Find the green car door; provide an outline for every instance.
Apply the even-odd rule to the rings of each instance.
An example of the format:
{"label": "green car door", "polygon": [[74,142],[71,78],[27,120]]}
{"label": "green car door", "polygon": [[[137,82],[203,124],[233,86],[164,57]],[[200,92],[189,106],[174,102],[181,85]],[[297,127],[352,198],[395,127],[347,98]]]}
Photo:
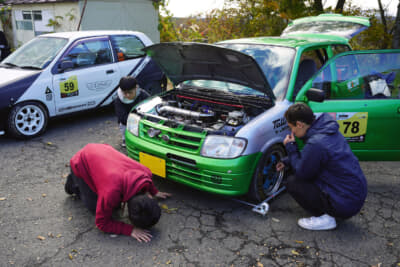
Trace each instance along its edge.
{"label": "green car door", "polygon": [[[371,51],[347,52],[338,55],[329,60],[311,80],[307,82],[296,97],[296,101],[306,101],[316,114],[328,111],[337,121],[341,131],[348,141],[353,151],[360,160],[400,160],[400,140],[399,136],[400,128],[400,50],[375,50]],[[312,91],[323,93],[324,100],[320,102],[312,101],[309,96]],[[308,92],[310,88],[317,89]]]}

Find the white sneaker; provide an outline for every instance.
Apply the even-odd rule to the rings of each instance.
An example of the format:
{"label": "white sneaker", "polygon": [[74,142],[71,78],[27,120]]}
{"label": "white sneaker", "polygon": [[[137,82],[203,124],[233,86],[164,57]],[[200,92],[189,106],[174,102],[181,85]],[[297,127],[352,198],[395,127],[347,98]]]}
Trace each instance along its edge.
{"label": "white sneaker", "polygon": [[335,218],[327,214],[325,214],[319,217],[302,218],[298,220],[298,225],[303,228],[305,229],[312,230],[328,230],[336,228],[336,222]]}

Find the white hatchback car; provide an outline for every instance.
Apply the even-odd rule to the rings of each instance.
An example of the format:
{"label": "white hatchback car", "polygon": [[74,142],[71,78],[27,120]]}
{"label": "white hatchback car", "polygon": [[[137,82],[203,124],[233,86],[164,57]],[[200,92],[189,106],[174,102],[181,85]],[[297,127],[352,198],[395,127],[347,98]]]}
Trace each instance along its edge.
{"label": "white hatchback car", "polygon": [[18,138],[28,138],[36,136],[44,132],[49,118],[104,106],[111,104],[116,95],[120,78],[129,75],[136,77],[140,86],[152,94],[160,92],[162,84],[165,84],[165,78],[162,72],[142,50],[146,46],[151,45],[152,41],[144,33],[131,31],[81,31],[46,34],[35,38],[18,49],[1,62],[0,67],[0,134],[7,133]]}

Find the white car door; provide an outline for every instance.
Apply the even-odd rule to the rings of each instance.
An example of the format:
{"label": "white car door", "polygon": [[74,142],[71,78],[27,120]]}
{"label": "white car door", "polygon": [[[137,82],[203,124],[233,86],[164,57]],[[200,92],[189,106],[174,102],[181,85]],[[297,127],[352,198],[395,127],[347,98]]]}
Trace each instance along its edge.
{"label": "white car door", "polygon": [[93,108],[99,105],[110,103],[112,93],[118,85],[121,76],[120,71],[115,61],[108,37],[97,37],[78,40],[66,51],[59,61],[59,72],[53,76],[53,84],[55,96],[56,114],[58,115]]}

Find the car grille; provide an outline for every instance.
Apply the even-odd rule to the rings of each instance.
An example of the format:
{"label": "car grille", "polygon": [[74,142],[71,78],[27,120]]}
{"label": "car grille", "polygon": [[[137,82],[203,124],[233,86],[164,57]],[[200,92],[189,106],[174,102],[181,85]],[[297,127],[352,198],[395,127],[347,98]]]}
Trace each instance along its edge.
{"label": "car grille", "polygon": [[[139,134],[141,138],[149,142],[153,143],[167,147],[173,147],[173,149],[193,154],[199,154],[200,152],[201,146],[206,136],[206,131],[197,132],[193,131],[187,131],[187,126],[177,124],[173,125],[168,124],[163,121],[156,122],[152,122],[148,120],[142,120],[140,127],[140,132]],[[151,136],[151,132],[156,132],[155,136]]]}
{"label": "car grille", "polygon": [[[232,188],[232,178],[223,177],[216,175],[212,175],[207,173],[200,169],[196,165],[196,161],[191,159],[168,153],[166,159],[166,175],[168,178],[180,181],[188,181],[194,184],[201,186],[205,186],[224,190],[228,190]],[[132,146],[128,146],[128,153],[130,157],[139,162],[139,150]]]}

